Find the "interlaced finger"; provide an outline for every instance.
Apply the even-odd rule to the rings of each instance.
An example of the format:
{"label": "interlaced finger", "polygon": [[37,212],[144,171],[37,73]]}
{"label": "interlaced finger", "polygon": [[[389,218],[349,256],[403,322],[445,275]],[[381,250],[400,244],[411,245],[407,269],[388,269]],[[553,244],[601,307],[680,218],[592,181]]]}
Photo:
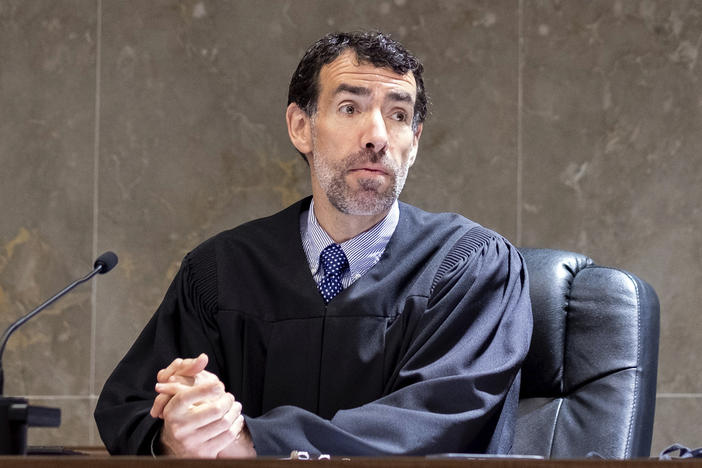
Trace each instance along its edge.
{"label": "interlaced finger", "polygon": [[[176,418],[187,415],[203,403],[212,400],[216,400],[224,394],[224,385],[220,382],[193,387],[183,386],[171,399],[163,410],[164,414]],[[178,384],[157,384],[160,385],[180,385]]]}

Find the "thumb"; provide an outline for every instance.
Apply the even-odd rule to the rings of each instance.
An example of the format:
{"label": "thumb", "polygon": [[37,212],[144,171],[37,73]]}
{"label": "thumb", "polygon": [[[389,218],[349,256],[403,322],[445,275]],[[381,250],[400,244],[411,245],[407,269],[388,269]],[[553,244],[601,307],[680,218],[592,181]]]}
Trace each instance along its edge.
{"label": "thumb", "polygon": [[187,376],[193,377],[194,376],[205,369],[209,361],[207,354],[203,353],[195,358],[184,359],[178,368],[175,370],[174,375]]}

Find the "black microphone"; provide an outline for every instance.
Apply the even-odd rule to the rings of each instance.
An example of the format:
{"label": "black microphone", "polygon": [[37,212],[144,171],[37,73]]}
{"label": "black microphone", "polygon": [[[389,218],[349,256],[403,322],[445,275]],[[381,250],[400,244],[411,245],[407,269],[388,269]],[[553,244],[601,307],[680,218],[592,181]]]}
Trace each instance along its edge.
{"label": "black microphone", "polygon": [[118,262],[118,258],[116,254],[112,251],[108,251],[99,256],[94,263],[94,268],[96,269],[100,268],[99,274],[104,274],[108,272],[116,266]]}
{"label": "black microphone", "polygon": [[11,334],[26,322],[47,307],[77,286],[89,280],[97,274],[104,274],[108,272],[116,266],[118,262],[118,258],[115,253],[108,251],[99,256],[94,263],[94,268],[89,274],[82,278],[75,281],[69,285],[32,311],[11,324],[6,330],[0,339],[0,396],[3,396],[3,389],[4,379],[2,365],[2,357],[7,342]]}

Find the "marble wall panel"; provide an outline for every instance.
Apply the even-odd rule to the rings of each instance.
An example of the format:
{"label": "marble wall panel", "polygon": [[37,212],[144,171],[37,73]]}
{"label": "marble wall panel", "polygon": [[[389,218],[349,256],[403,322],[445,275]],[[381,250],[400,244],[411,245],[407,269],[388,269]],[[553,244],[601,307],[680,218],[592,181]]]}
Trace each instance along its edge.
{"label": "marble wall panel", "polygon": [[571,249],[589,254],[599,262],[628,269],[652,283],[661,297],[662,313],[660,392],[702,392],[699,336],[702,328],[695,315],[702,296],[696,286],[702,279],[702,239],[699,235],[702,222],[698,200],[702,197],[702,160],[698,154],[702,143],[702,109],[700,71],[696,58],[702,26],[702,6],[697,2],[544,1],[531,3],[525,13],[524,130],[524,244]]}
{"label": "marble wall panel", "polygon": [[[3,330],[13,321],[32,310],[71,281],[89,272],[92,267],[93,205],[93,154],[96,31],[95,26],[95,2],[76,0],[56,2],[50,0],[29,2],[2,0],[0,4],[0,162],[0,212],[4,220],[0,225],[0,326]],[[85,285],[26,324],[10,338],[3,358],[6,395],[88,395],[90,376],[90,285]]]}

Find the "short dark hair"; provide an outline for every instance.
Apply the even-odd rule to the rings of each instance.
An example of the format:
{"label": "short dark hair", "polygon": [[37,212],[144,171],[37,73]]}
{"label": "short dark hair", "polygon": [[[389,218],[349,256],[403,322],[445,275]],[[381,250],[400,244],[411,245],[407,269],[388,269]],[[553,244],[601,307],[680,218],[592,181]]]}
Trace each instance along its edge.
{"label": "short dark hair", "polygon": [[320,71],[323,66],[332,62],[347,50],[353,50],[361,63],[369,63],[375,66],[388,68],[401,75],[412,72],[416,83],[416,97],[412,124],[415,129],[419,123],[424,122],[427,112],[427,98],[422,77],[423,67],[419,60],[402,45],[385,34],[378,31],[357,31],[346,33],[331,33],[324,36],[307,49],[291,79],[289,87],[288,104],[295,103],[310,116],[315,114],[319,92],[319,79]]}

